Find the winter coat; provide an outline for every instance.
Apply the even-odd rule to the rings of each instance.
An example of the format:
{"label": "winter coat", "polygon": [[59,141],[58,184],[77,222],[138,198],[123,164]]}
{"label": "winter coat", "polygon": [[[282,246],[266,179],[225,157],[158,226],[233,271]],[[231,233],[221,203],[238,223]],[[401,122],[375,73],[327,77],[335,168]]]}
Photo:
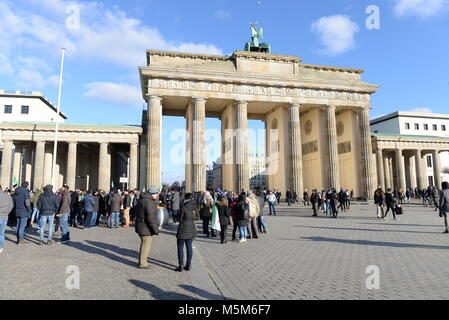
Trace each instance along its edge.
{"label": "winter coat", "polygon": [[68,190],[63,192],[63,197],[60,210],[59,213],[61,214],[65,213],[69,213],[71,212],[70,208],[71,200],[71,196],[69,191]]}
{"label": "winter coat", "polygon": [[180,208],[180,196],[179,192],[175,192],[172,199],[172,209],[175,210],[179,210]]}
{"label": "winter coat", "polygon": [[211,218],[212,216],[212,205],[213,203],[209,200],[205,200],[208,202],[206,203],[202,203],[201,201],[200,213],[200,217],[201,219],[206,218]]}
{"label": "winter coat", "polygon": [[37,202],[39,198],[42,193],[42,191],[41,190],[37,190],[33,193],[32,200],[33,208],[37,208]]}
{"label": "winter coat", "polygon": [[124,198],[124,200],[123,205],[124,209],[130,208],[132,206],[131,197],[129,195],[125,195]]}
{"label": "winter coat", "polygon": [[0,218],[7,218],[11,212],[14,206],[13,201],[11,196],[5,193],[0,191]]}
{"label": "winter coat", "polygon": [[150,194],[146,193],[142,193],[141,198],[137,203],[136,214],[136,222],[135,229],[139,236],[150,236],[157,235],[159,232],[157,214],[157,209],[159,201],[152,198]]}
{"label": "winter coat", "polygon": [[79,208],[78,204],[79,194],[77,192],[73,192],[71,195],[71,198],[70,207],[72,211],[77,211]]}
{"label": "winter coat", "polygon": [[115,192],[109,200],[109,203],[111,212],[120,212],[121,207],[123,203],[123,199],[122,198],[119,194],[116,193]]}
{"label": "winter coat", "polygon": [[40,212],[40,215],[45,216],[50,216],[55,215],[58,211],[59,206],[59,202],[56,196],[53,192],[52,190],[52,186],[46,186],[44,189],[44,193],[40,195],[39,199],[38,200],[37,206]]}
{"label": "winter coat", "polygon": [[260,195],[256,195],[258,201],[259,207],[259,216],[263,216],[264,214],[264,209],[263,211],[265,204],[265,198],[266,198],[263,194],[262,192]]}
{"label": "winter coat", "polygon": [[375,194],[374,195],[374,203],[379,206],[381,206],[385,205],[385,198],[384,193],[380,190],[376,190]]}
{"label": "winter coat", "polygon": [[312,193],[310,197],[310,201],[313,205],[314,204],[318,203],[319,199],[319,198],[317,193]]}
{"label": "winter coat", "polygon": [[197,206],[196,202],[193,200],[185,200],[181,206],[179,218],[180,221],[176,235],[177,239],[188,240],[195,238],[196,234],[196,229],[194,217],[194,213]]}
{"label": "winter coat", "polygon": [[98,213],[100,208],[100,204],[99,197],[100,196],[97,195],[93,196],[94,202],[93,212],[97,212]]}
{"label": "winter coat", "polygon": [[238,224],[238,226],[243,227],[248,225],[249,213],[249,205],[246,200],[238,201],[234,209],[235,211]]}
{"label": "winter coat", "polygon": [[84,197],[83,201],[84,207],[84,211],[87,212],[94,212],[95,201],[91,194],[86,194]]}
{"label": "winter coat", "polygon": [[15,190],[14,197],[13,195],[15,213],[16,217],[20,217],[24,218],[29,217],[30,213],[31,213],[30,200],[29,192],[24,188],[23,187],[19,187]]}
{"label": "winter coat", "polygon": [[385,202],[388,207],[393,207],[396,203],[396,202],[395,198],[394,198],[392,193],[388,192],[386,192],[385,195]]}
{"label": "winter coat", "polygon": [[439,206],[440,210],[445,213],[449,213],[449,189],[444,189],[446,190],[442,190],[440,195]]}
{"label": "winter coat", "polygon": [[220,225],[222,226],[226,226],[230,224],[229,214],[228,203],[227,201],[220,201],[216,203],[217,208],[219,217]]}
{"label": "winter coat", "polygon": [[259,214],[259,203],[257,200],[256,196],[253,194],[252,194],[247,198],[249,205],[249,216],[252,218],[254,218],[258,216]]}

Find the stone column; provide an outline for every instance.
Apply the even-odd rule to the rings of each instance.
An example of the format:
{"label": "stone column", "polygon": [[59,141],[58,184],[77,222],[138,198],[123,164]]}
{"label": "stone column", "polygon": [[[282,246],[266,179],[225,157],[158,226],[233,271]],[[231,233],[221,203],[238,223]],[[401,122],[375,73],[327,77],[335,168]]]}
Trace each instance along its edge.
{"label": "stone column", "polygon": [[404,162],[404,157],[402,153],[403,149],[396,149],[395,151],[397,168],[398,184],[397,188],[404,190],[406,189],[405,167]]}
{"label": "stone column", "polygon": [[247,112],[247,108],[248,102],[244,101],[239,101],[235,103],[236,125],[236,134],[235,155],[236,181],[236,188],[235,192],[239,193],[243,190],[247,191],[249,188],[249,170],[248,147],[248,131]]}
{"label": "stone column", "polygon": [[422,150],[414,150],[415,158],[415,167],[417,179],[417,185],[420,190],[424,189],[426,184],[426,179],[424,173],[423,163],[422,154],[421,155]]}
{"label": "stone column", "polygon": [[23,148],[19,146],[16,145],[14,151],[13,169],[12,180],[14,185],[14,178],[16,178],[17,182],[17,183],[19,186],[21,181],[22,163],[22,154]]}
{"label": "stone column", "polygon": [[390,162],[389,157],[387,154],[384,158],[384,167],[385,185],[385,189],[391,188],[393,187],[390,172]]}
{"label": "stone column", "polygon": [[138,144],[133,142],[130,146],[129,167],[129,178],[128,189],[132,190],[133,189],[137,187],[137,181],[138,161]]}
{"label": "stone column", "polygon": [[191,182],[192,180],[192,192],[205,191],[206,187],[205,164],[205,115],[206,99],[200,98],[194,98],[193,100],[191,137],[192,173]]}
{"label": "stone column", "polygon": [[42,189],[43,185],[44,163],[45,152],[45,148],[46,142],[44,141],[37,141],[36,144],[36,149],[34,163],[34,169],[33,188],[34,190],[38,189]]}
{"label": "stone column", "polygon": [[51,148],[51,145],[46,145],[46,148],[44,158],[43,186],[45,186],[51,184],[52,176],[53,155],[53,148]]}
{"label": "stone column", "polygon": [[364,108],[359,109],[359,117],[361,136],[361,145],[362,149],[361,156],[362,161],[361,165],[362,171],[362,175],[361,180],[364,187],[365,193],[367,199],[372,199],[374,195],[375,183],[372,178],[372,174],[374,170],[371,160],[372,148],[370,127],[369,114],[369,108]]}
{"label": "stone column", "polygon": [[[24,163],[24,172],[22,175],[22,182],[28,181],[27,182],[31,183],[32,177],[31,175],[32,171],[32,152],[28,145],[25,149],[24,156],[25,160]],[[30,187],[31,189],[31,185],[30,183]]]}
{"label": "stone column", "polygon": [[379,148],[377,148],[376,153],[377,170],[378,178],[378,185],[382,187],[385,192],[386,187],[385,178],[384,162],[383,155],[383,150]]}
{"label": "stone column", "polygon": [[410,182],[410,186],[413,190],[417,185],[416,181],[415,166],[416,168],[415,161],[415,156],[413,155],[409,157],[409,166]]}
{"label": "stone column", "polygon": [[111,187],[110,181],[111,167],[111,159],[109,151],[109,144],[106,142],[102,142],[101,144],[100,142],[99,155],[99,159],[98,182],[98,186],[100,190],[110,191]]}
{"label": "stone column", "polygon": [[326,123],[326,130],[327,134],[326,136],[328,144],[328,149],[329,155],[328,164],[329,162],[328,171],[329,180],[327,188],[334,188],[338,191],[340,188],[339,163],[338,154],[337,136],[336,127],[336,114],[335,116],[336,106],[330,106],[325,109]]}
{"label": "stone column", "polygon": [[186,116],[185,114],[186,122],[186,155],[185,174],[185,178],[186,184],[185,188],[187,192],[191,193],[192,191],[192,151],[191,153],[192,147],[191,139],[192,137],[192,105],[193,104],[189,103],[186,110]]}
{"label": "stone column", "polygon": [[160,96],[152,95],[148,99],[148,126],[147,130],[148,134],[147,161],[147,187],[154,186],[160,187],[161,182],[161,139],[162,117],[162,106],[161,102],[162,98]]}
{"label": "stone column", "polygon": [[3,189],[11,187],[10,183],[11,179],[11,170],[12,154],[12,150],[13,142],[9,140],[5,140],[3,145],[2,162],[0,184]]}
{"label": "stone column", "polygon": [[76,189],[76,174],[77,152],[77,143],[75,142],[70,142],[68,146],[67,165],[67,176],[66,180],[69,187],[71,191]]}
{"label": "stone column", "polygon": [[291,104],[289,108],[290,126],[290,159],[292,175],[291,176],[290,190],[294,191],[300,196],[303,192],[303,177],[302,154],[302,141],[301,136],[299,104]]}
{"label": "stone column", "polygon": [[441,163],[440,159],[439,152],[438,150],[433,150],[432,153],[434,178],[435,186],[439,188],[441,188],[442,183],[441,176]]}

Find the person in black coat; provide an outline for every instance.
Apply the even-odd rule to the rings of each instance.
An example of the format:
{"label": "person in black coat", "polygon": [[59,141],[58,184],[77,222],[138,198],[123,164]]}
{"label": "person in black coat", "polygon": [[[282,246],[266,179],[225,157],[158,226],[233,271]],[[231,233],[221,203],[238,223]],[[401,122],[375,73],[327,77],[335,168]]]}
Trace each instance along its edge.
{"label": "person in black coat", "polygon": [[28,243],[24,239],[25,228],[27,224],[28,219],[31,213],[31,205],[29,193],[27,189],[28,187],[28,182],[24,182],[21,186],[15,190],[13,198],[14,202],[14,208],[15,214],[17,221],[16,227],[17,231],[17,245],[26,244]]}
{"label": "person in black coat", "polygon": [[241,243],[247,241],[247,228],[249,216],[249,206],[248,202],[246,198],[246,193],[242,193],[239,197],[236,205],[234,210],[237,217],[237,221],[239,228],[240,234],[240,238],[239,242]]}
{"label": "person in black coat", "polygon": [[216,204],[218,212],[221,230],[220,232],[220,236],[221,244],[223,244],[227,242],[226,238],[227,228],[230,223],[229,212],[227,197],[225,195],[221,195],[223,196],[220,196],[220,201]]}
{"label": "person in black coat", "polygon": [[154,186],[149,188],[148,193],[142,193],[137,205],[136,214],[136,223],[135,227],[136,233],[141,237],[140,254],[138,268],[145,269],[149,269],[148,258],[150,252],[153,236],[158,235],[159,233],[157,214],[157,208],[159,203],[158,196],[158,188]]}
{"label": "person in black coat", "polygon": [[41,245],[43,244],[44,236],[44,232],[47,222],[49,226],[48,229],[48,238],[47,245],[52,244],[53,228],[54,219],[56,214],[59,210],[59,200],[52,190],[53,186],[48,184],[44,189],[44,193],[40,194],[37,205],[41,215],[40,222],[40,240],[38,244]]}
{"label": "person in black coat", "polygon": [[391,208],[394,220],[396,220],[395,209],[397,202],[391,190],[391,188],[388,188],[386,193],[385,194],[385,202],[387,209],[385,213],[383,218],[386,219],[387,214]]}
{"label": "person in black coat", "polygon": [[197,203],[190,192],[185,195],[185,199],[181,206],[180,210],[179,219],[179,224],[176,236],[177,240],[177,246],[179,267],[174,270],[178,272],[182,272],[183,268],[184,260],[184,244],[187,252],[187,261],[184,270],[188,271],[191,269],[191,265],[193,253],[193,240],[196,235],[197,229],[195,225],[195,211],[197,208]]}

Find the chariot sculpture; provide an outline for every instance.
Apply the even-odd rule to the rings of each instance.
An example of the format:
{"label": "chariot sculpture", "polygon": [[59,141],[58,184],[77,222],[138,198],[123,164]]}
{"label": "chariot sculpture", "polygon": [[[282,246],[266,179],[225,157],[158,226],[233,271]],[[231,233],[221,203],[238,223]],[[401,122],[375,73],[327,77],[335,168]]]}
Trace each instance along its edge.
{"label": "chariot sculpture", "polygon": [[247,42],[245,46],[245,51],[255,52],[270,53],[271,53],[271,48],[269,44],[267,43],[261,43],[260,44],[259,39],[264,38],[263,29],[264,28],[259,28],[257,31],[257,26],[256,28],[257,23],[250,23],[251,26],[252,40],[251,42]]}

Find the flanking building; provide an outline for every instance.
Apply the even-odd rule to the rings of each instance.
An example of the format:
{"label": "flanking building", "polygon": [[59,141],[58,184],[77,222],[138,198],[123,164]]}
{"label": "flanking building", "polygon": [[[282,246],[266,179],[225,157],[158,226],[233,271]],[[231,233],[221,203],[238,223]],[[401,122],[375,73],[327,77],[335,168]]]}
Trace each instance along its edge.
{"label": "flanking building", "polygon": [[376,156],[378,184],[384,187],[407,189],[405,188],[423,188],[436,185],[440,186],[443,180],[449,181],[449,115],[428,113],[408,112],[397,111],[371,120],[372,142]]}

